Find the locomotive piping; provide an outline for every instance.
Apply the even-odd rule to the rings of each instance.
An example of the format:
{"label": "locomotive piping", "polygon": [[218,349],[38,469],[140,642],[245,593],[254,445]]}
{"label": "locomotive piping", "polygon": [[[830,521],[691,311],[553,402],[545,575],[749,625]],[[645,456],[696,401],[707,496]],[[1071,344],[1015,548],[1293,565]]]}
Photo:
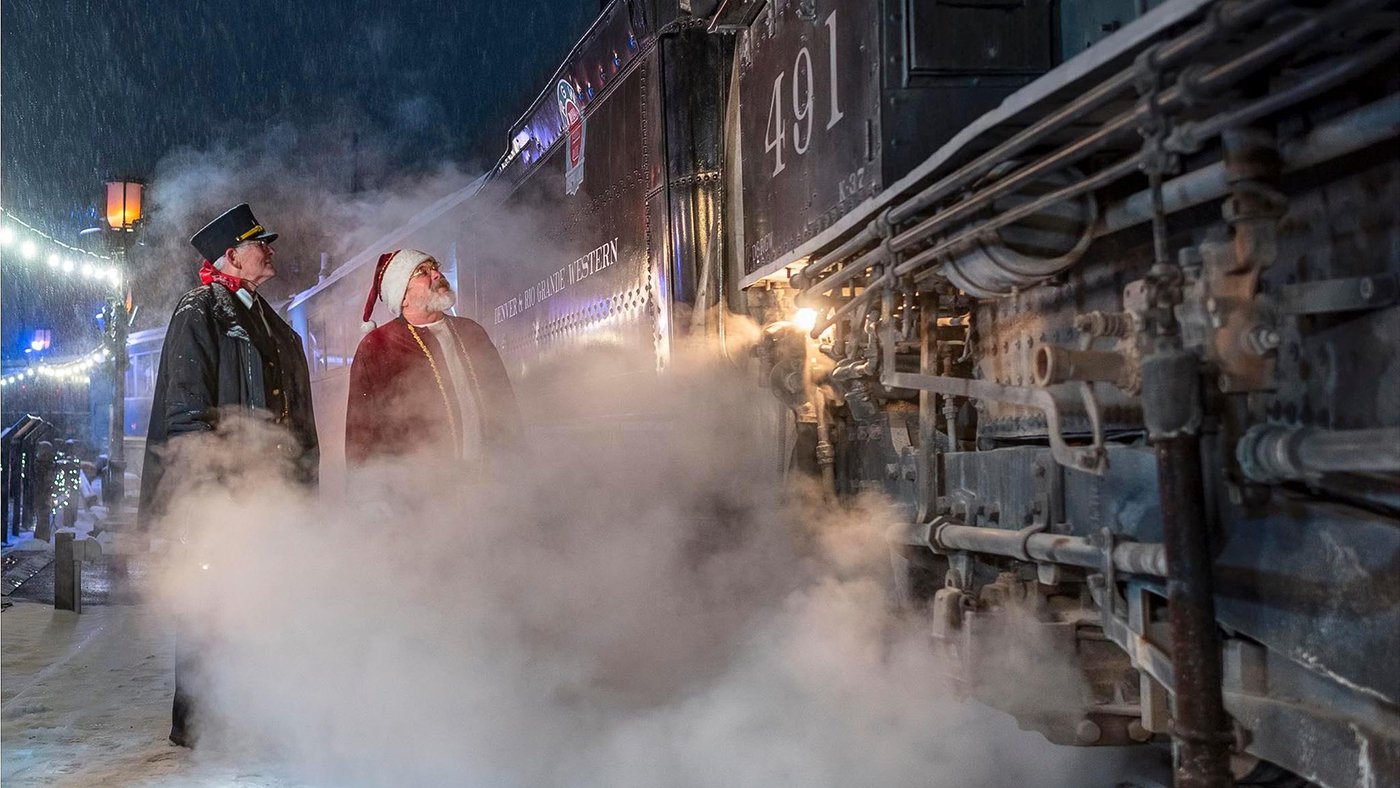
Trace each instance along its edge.
{"label": "locomotive piping", "polygon": [[[1113,96],[1131,87],[1139,69],[1133,67],[1121,71],[1077,99],[1038,121],[963,167],[924,190],[908,201],[890,210],[890,220],[897,223],[906,221],[919,211],[948,196],[989,172],[1000,163],[1032,148],[1046,136],[1067,126],[1107,103]],[[1220,34],[1257,20],[1284,3],[1286,0],[1257,0],[1253,2],[1224,3],[1202,23],[1162,47],[1158,56],[1158,63],[1163,66],[1172,66],[1184,60]]]}
{"label": "locomotive piping", "polygon": [[[1101,126],[1098,130],[992,184],[972,196],[894,236],[852,264],[859,270],[849,273],[843,270],[823,281],[807,284],[811,276],[828,268],[837,255],[832,252],[802,271],[799,282],[806,286],[803,296],[824,293],[858,276],[880,259],[885,249],[898,254],[959,219],[972,214],[1048,172],[1074,164],[1136,127],[1153,107],[1144,101]],[[1337,25],[1380,4],[1382,0],[1352,0],[1314,15],[1240,56],[1201,75],[1184,74],[1177,84],[1162,92],[1154,101],[1158,110],[1168,112],[1179,109],[1188,96],[1216,93],[1247,77]],[[906,276],[961,244],[1057,202],[1100,187],[1129,174],[1141,162],[1129,157],[1076,185],[1045,196],[941,242],[901,263],[894,272],[896,276]],[[1284,102],[1269,96],[1237,112],[1225,113],[1198,126],[1200,134],[1219,132],[1229,123],[1275,111],[1327,88],[1333,79],[1345,79],[1356,68],[1385,57],[1393,43],[1387,39],[1370,50],[1297,85]],[[912,213],[922,194],[888,210],[890,222]],[[860,248],[857,239],[874,240],[869,226],[835,251]],[[1153,61],[1161,68],[1164,54],[1194,51],[1172,44],[1159,48]],[[894,278],[886,274],[868,285],[875,289],[892,284]],[[989,168],[1004,160],[988,159],[989,154],[975,161]],[[823,330],[845,313],[839,312],[820,324]],[[1093,91],[1085,99],[1101,100],[1101,95]],[[938,184],[923,194],[933,194]],[[1269,9],[1253,9],[1262,14]]]}
{"label": "locomotive piping", "polygon": [[[793,278],[795,285],[806,288],[811,286],[813,278],[870,242],[883,236],[877,229],[877,222],[884,222],[886,234],[890,224],[904,222],[917,212],[965,187],[1003,162],[1034,147],[1050,134],[1068,126],[1107,103],[1114,96],[1131,87],[1138,74],[1138,68],[1131,67],[1122,70],[1064,107],[1049,114],[920,192],[902,204],[887,208],[856,235],[808,265]],[[1158,57],[1159,64],[1170,66],[1183,61],[1220,35],[1258,20],[1284,4],[1287,0],[1253,0],[1253,2],[1225,2],[1216,7],[1204,21],[1162,47]]]}
{"label": "locomotive piping", "polygon": [[[1328,160],[1348,155],[1400,134],[1400,94],[1394,94],[1348,113],[1314,130],[1302,139],[1282,146],[1280,153],[1282,173],[1295,172]],[[1228,191],[1224,163],[1216,163],[1178,177],[1163,184],[1164,208],[1169,214],[1223,197]],[[1109,206],[1104,213],[1104,219],[1095,230],[1095,236],[1108,235],[1147,221],[1150,217],[1149,194],[1143,190]]]}
{"label": "locomotive piping", "polygon": [[[1159,110],[1167,112],[1180,108],[1189,93],[1194,96],[1216,93],[1238,82],[1287,53],[1308,43],[1335,24],[1340,24],[1375,5],[1380,4],[1380,0],[1353,0],[1306,20],[1285,33],[1271,39],[1252,50],[1194,79],[1187,74],[1157,99]],[[1117,135],[1133,130],[1147,116],[1150,106],[1144,101],[1105,124],[1097,131],[999,181],[947,210],[936,214],[895,237],[891,243],[895,252],[903,251],[962,216],[968,215],[987,205],[994,199],[1029,183],[1044,172],[1074,163],[1099,150]],[[1272,97],[1257,101],[1273,111],[1283,107],[1271,105]],[[1209,121],[1201,127],[1220,129],[1221,125]],[[892,210],[892,217],[899,214],[901,206]],[[1304,95],[1292,99],[1301,101]],[[1161,65],[1160,55],[1155,59]]]}
{"label": "locomotive piping", "polygon": [[[1101,568],[1104,562],[1104,549],[1096,545],[1087,537],[1048,533],[1027,533],[1005,529],[970,526],[946,517],[938,517],[932,523],[896,530],[895,538],[942,553],[964,551],[1009,557],[1032,562],[1068,565],[1092,570]],[[1164,546],[1160,544],[1119,541],[1112,546],[1112,562],[1116,569],[1125,573],[1159,578],[1168,575]]]}
{"label": "locomotive piping", "polygon": [[1314,479],[1331,472],[1400,473],[1400,428],[1381,428],[1357,430],[1329,430],[1323,428],[1268,424],[1258,424],[1251,428],[1240,440],[1236,448],[1236,458],[1244,475],[1253,481],[1262,483]]}

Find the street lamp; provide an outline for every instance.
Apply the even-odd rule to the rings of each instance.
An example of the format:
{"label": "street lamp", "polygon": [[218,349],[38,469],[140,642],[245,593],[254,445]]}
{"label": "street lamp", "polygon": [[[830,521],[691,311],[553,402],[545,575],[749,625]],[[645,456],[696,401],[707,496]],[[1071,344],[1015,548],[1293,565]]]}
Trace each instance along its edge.
{"label": "street lamp", "polygon": [[106,183],[105,206],[104,214],[108,225],[113,231],[132,232],[142,217],[142,199],[144,184],[133,181],[111,181]]}
{"label": "street lamp", "polygon": [[117,292],[108,298],[108,308],[111,318],[112,340],[115,348],[113,398],[109,436],[108,475],[104,485],[104,498],[110,507],[119,507],[124,497],[124,471],[125,378],[129,362],[127,348],[127,332],[129,320],[125,265],[127,252],[134,238],[134,232],[142,218],[142,198],[145,184],[132,180],[114,180],[106,183],[103,215],[109,232],[105,233],[112,248],[121,284]]}

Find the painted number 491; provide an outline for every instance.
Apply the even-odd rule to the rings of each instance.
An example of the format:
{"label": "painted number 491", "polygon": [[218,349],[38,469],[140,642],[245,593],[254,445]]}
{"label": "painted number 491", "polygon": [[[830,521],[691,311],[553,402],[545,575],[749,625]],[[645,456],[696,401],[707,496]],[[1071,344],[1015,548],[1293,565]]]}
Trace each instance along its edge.
{"label": "painted number 491", "polygon": [[[791,104],[795,120],[792,124],[792,148],[797,155],[802,155],[809,149],[813,134],[814,97],[813,70],[810,51],[804,46],[796,54],[791,75]],[[788,72],[779,72],[774,81],[765,133],[765,152],[775,153],[775,161],[772,175],[776,176],[785,169],[784,152],[787,141],[787,126],[783,116],[784,93],[783,82]],[[829,112],[825,128],[829,130],[845,116],[840,109],[837,79],[837,17],[834,9],[823,23],[828,30]]]}

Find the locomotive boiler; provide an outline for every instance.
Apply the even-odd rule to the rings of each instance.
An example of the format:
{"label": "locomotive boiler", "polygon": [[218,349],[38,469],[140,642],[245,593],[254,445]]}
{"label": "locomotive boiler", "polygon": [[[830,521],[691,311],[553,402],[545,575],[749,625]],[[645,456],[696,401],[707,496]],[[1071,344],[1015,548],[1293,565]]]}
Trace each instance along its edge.
{"label": "locomotive boiler", "polygon": [[[993,630],[1013,614],[1024,637],[1048,644],[1083,675],[1082,697],[1058,710],[1005,708],[1054,742],[1079,746],[1173,744],[1179,785],[1383,786],[1400,782],[1400,191],[1397,5],[1385,0],[724,0],[614,0],[505,137],[510,145],[493,171],[384,240],[442,249],[465,313],[490,331],[525,397],[540,365],[603,343],[631,349],[638,362],[618,375],[664,375],[685,337],[722,336],[744,318],[765,327],[745,364],[774,393],[771,445],[799,447],[784,459],[788,473],[809,473],[837,501],[875,490],[900,513],[887,527],[898,603],[926,615],[930,648],[942,651],[964,691],[997,706]],[[333,443],[362,299],[373,249],[294,301],[293,318],[307,340],[324,434]],[[571,416],[607,426],[624,417],[602,400]],[[484,225],[511,244],[482,247]]]}

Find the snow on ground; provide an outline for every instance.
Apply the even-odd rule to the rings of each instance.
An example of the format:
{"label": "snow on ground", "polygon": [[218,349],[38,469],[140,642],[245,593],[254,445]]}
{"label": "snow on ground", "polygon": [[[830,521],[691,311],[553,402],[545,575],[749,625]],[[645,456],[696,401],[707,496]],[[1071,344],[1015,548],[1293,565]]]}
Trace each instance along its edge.
{"label": "snow on ground", "polygon": [[81,615],[30,602],[18,602],[0,614],[0,635],[3,639],[3,668],[0,674],[3,720],[0,780],[7,788],[30,786],[95,786],[283,788],[298,785],[269,771],[251,767],[246,753],[237,757],[186,750],[168,743],[173,676],[173,628],[144,605],[89,606]]}

